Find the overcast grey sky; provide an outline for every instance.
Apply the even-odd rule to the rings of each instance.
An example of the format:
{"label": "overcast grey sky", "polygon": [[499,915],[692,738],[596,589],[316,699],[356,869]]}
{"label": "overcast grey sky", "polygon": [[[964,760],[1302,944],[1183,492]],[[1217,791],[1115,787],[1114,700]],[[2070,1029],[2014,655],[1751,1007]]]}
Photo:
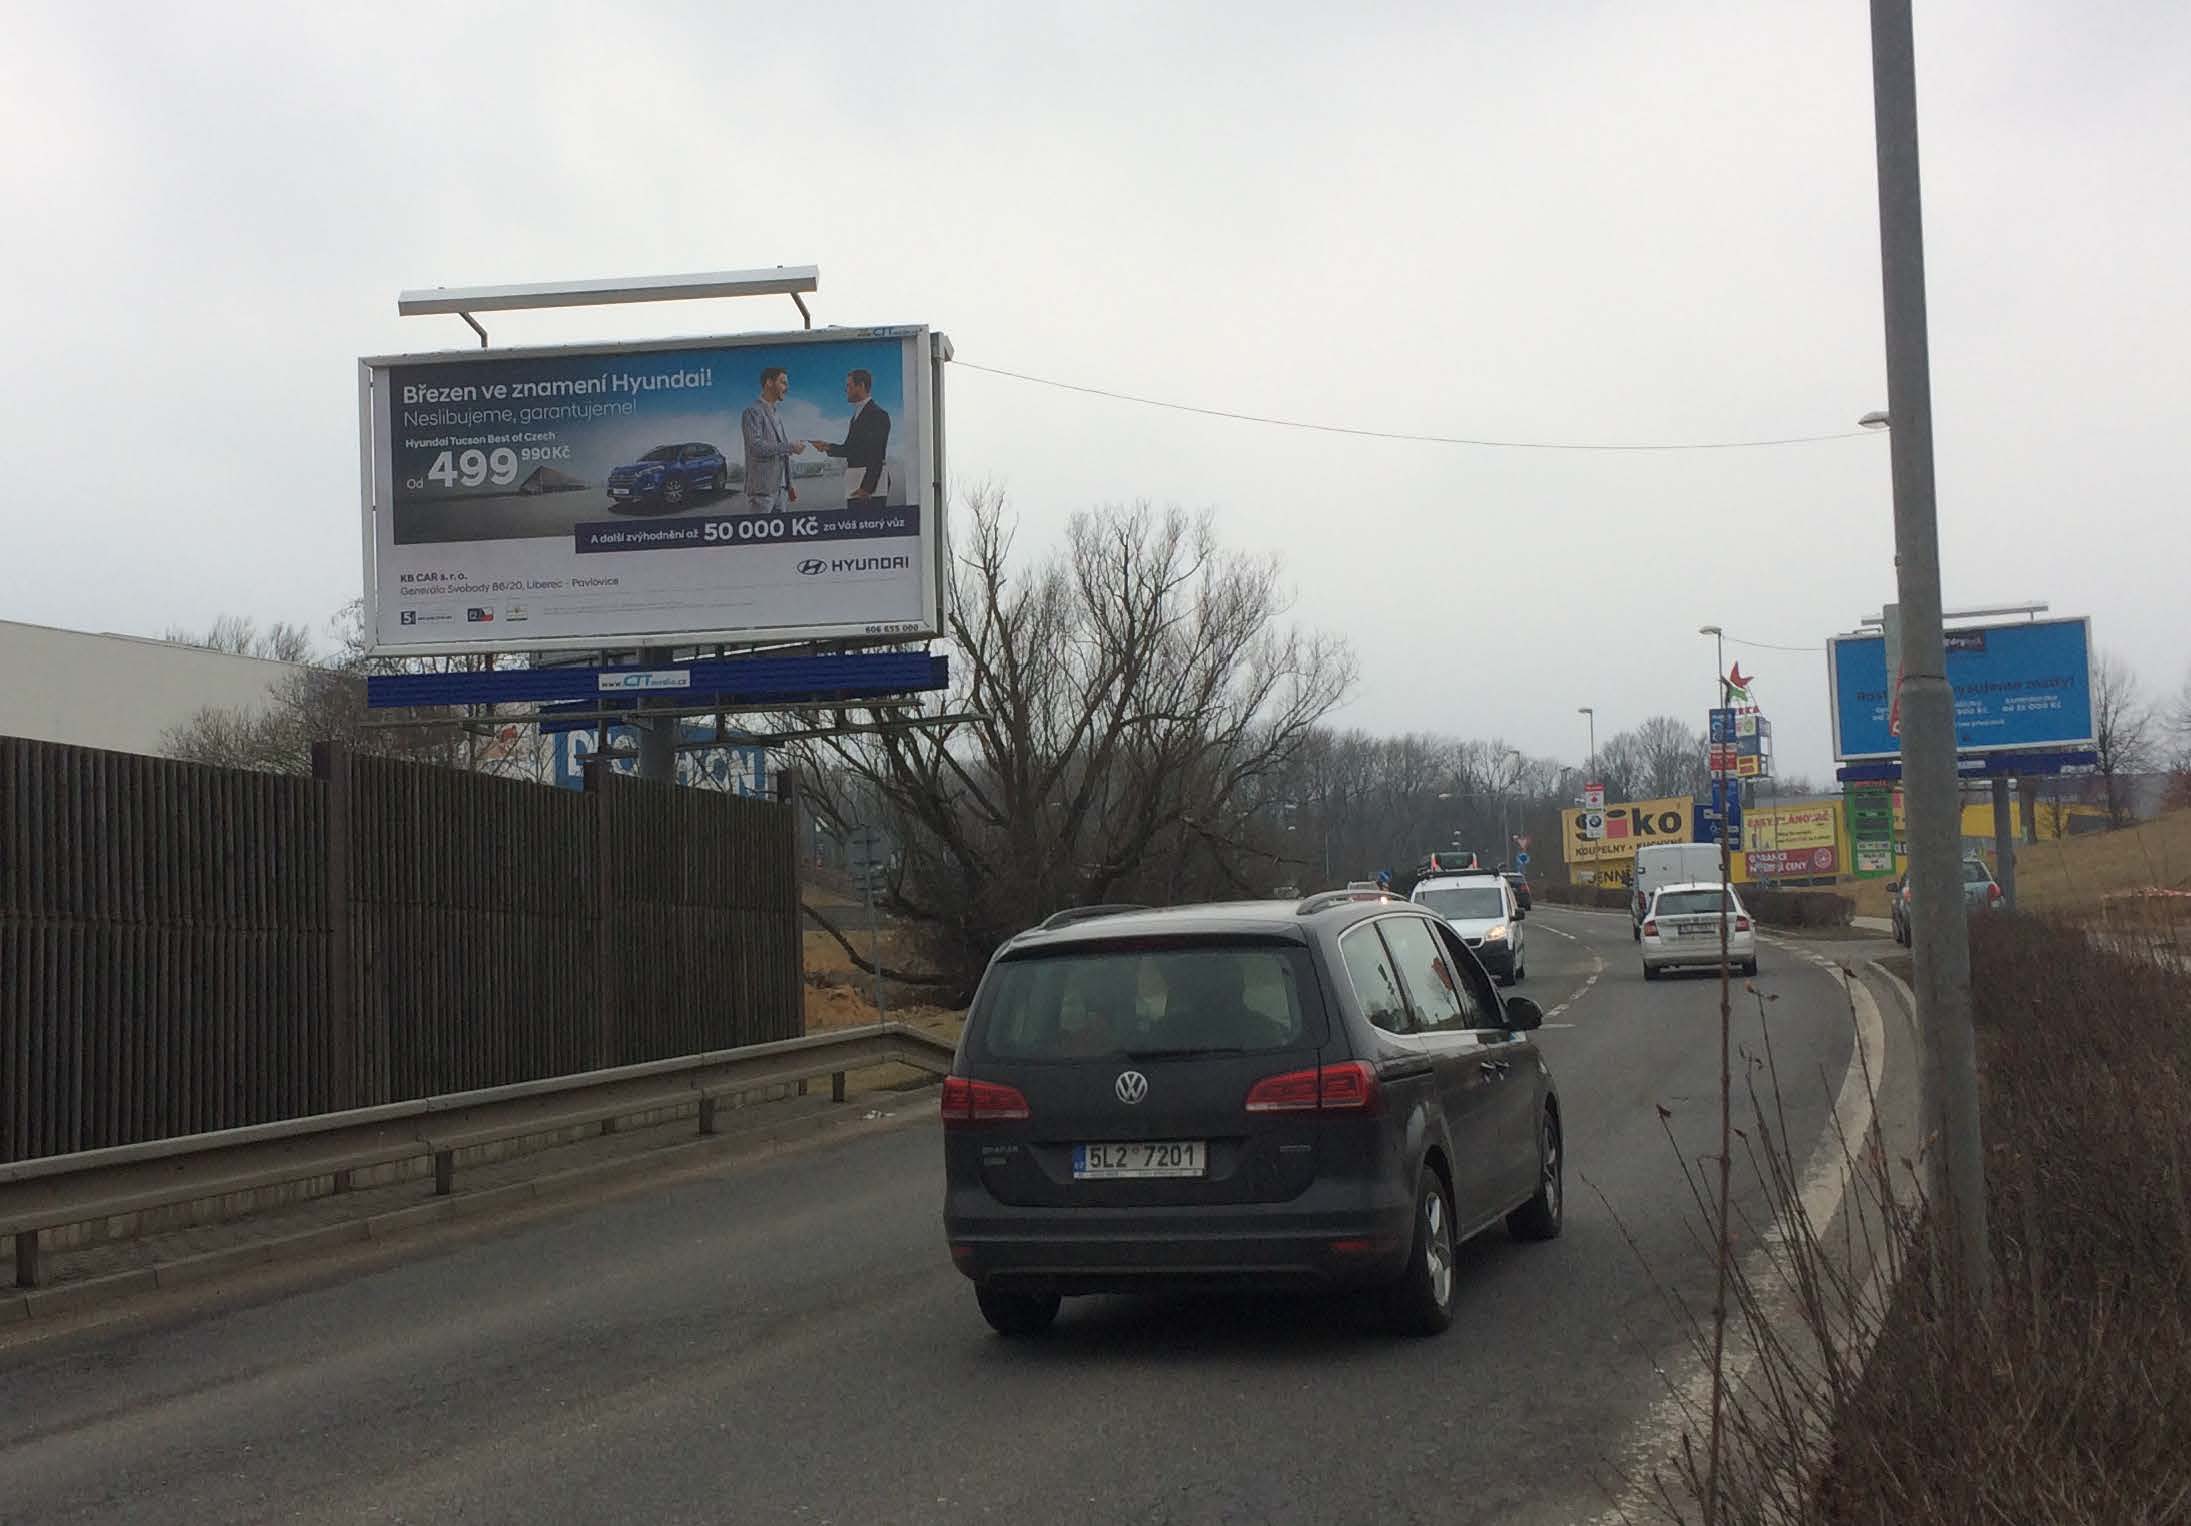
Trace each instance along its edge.
{"label": "overcast grey sky", "polygon": [[[840,4],[26,5],[17,0],[0,57],[1,618],[147,634],[231,611],[316,623],[359,589],[355,356],[468,344],[457,319],[397,319],[398,288],[817,262],[819,323],[930,322],[970,361],[1183,402],[1384,430],[1524,439],[1651,442],[1833,433],[1884,402],[1866,8],[1857,2],[1445,5]],[[1756,641],[1811,646],[1892,597],[1891,523],[1885,439],[1684,455],[1570,454],[1360,441],[1103,402],[958,368],[950,397],[953,475],[1005,486],[1040,544],[1078,507],[1140,497],[1215,508],[1230,542],[1283,554],[1303,618],[1350,634],[1365,674],[1348,722],[1487,736],[1580,761],[1586,703],[1606,734],[1663,710],[1700,722],[1711,693],[1706,621]],[[1951,604],[2046,598],[2171,692],[2191,663],[2182,419],[2190,387],[2191,6],[1988,0],[1923,5],[1917,32],[1946,598]],[[788,302],[502,315],[498,344],[794,326]],[[1823,656],[1739,648],[1790,768],[1829,775]]]}

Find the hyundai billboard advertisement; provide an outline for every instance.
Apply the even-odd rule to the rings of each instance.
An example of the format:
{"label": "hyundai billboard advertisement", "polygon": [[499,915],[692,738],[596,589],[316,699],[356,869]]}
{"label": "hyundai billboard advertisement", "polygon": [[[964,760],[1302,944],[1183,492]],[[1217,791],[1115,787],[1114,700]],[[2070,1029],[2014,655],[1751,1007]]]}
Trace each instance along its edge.
{"label": "hyundai billboard advertisement", "polygon": [[372,358],[360,361],[368,627],[376,652],[511,651],[861,637],[913,642],[939,633],[943,553],[937,357],[949,346],[924,328],[910,327]]}
{"label": "hyundai billboard advertisement", "polygon": [[[1954,693],[1958,750],[1964,754],[2090,746],[2094,737],[2089,619],[2081,618],[2033,620],[1947,631],[1947,677]],[[1828,644],[1835,755],[1841,763],[1898,758],[1901,745],[1890,720],[1890,686],[1882,634],[1835,635]]]}

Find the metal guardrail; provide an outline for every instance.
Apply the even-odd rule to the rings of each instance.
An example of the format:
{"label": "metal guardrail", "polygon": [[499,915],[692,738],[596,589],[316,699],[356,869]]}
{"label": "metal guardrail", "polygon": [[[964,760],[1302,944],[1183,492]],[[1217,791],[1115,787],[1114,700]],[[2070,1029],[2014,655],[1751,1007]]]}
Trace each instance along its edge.
{"label": "metal guardrail", "polygon": [[0,1234],[14,1234],[16,1286],[39,1284],[39,1231],[318,1177],[334,1177],[340,1191],[356,1169],[431,1156],[437,1196],[453,1191],[456,1152],[466,1148],[591,1124],[610,1126],[619,1118],[697,1102],[699,1133],[715,1133],[720,1099],[758,1088],[831,1076],[833,1101],[844,1101],[846,1072],[891,1063],[947,1074],[954,1050],[949,1043],[901,1023],[885,1024],[418,1100],[88,1151],[0,1164]]}

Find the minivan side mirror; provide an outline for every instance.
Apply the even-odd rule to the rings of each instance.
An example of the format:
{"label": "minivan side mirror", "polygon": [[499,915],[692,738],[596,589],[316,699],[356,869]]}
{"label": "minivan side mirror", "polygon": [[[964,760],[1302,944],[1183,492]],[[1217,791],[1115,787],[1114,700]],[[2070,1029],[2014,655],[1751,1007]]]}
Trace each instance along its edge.
{"label": "minivan side mirror", "polygon": [[1885,888],[1888,894],[1893,895],[1901,893],[1902,881],[1898,878],[1888,880]]}
{"label": "minivan side mirror", "polygon": [[1517,906],[1514,911],[1514,917],[1516,921],[1527,920],[1528,913],[1526,909]]}
{"label": "minivan side mirror", "polygon": [[1528,1031],[1540,1028],[1544,1021],[1544,1012],[1537,1002],[1528,997],[1512,996],[1504,999],[1505,1027],[1510,1031]]}

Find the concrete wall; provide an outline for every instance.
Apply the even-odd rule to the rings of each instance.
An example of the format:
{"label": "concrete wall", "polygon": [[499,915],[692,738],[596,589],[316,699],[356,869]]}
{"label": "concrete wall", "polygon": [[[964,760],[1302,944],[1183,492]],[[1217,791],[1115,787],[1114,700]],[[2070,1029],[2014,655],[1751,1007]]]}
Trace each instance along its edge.
{"label": "concrete wall", "polygon": [[149,755],[160,754],[162,735],[209,705],[247,710],[264,704],[275,685],[296,669],[288,664],[143,638],[75,631],[0,621],[0,734]]}

